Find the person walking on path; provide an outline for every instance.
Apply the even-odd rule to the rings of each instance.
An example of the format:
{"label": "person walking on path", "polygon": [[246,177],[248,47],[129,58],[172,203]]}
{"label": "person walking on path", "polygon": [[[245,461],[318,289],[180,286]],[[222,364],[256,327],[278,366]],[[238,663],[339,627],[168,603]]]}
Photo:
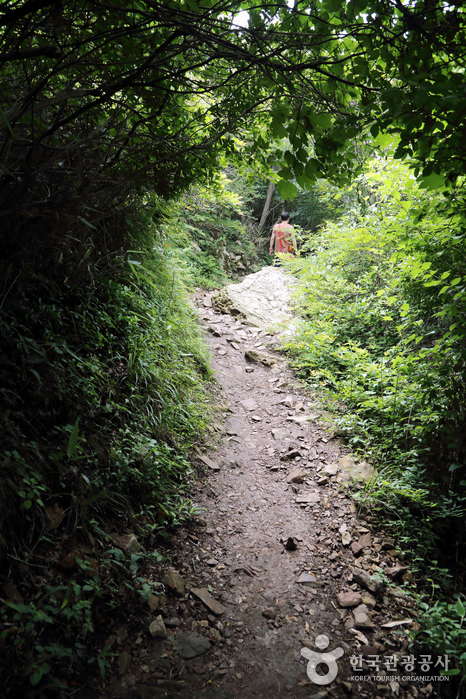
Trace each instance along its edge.
{"label": "person walking on path", "polygon": [[294,228],[289,222],[290,215],[285,210],[281,215],[281,221],[274,226],[273,229],[270,241],[270,255],[274,254],[274,267],[280,266],[280,259],[276,253],[291,253],[296,254],[297,250]]}

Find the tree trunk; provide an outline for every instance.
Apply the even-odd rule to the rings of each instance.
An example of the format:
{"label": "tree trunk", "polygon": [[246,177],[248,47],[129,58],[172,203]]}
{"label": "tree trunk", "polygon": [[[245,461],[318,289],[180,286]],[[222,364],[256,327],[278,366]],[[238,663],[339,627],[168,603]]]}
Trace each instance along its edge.
{"label": "tree trunk", "polygon": [[270,181],[266,198],[261,217],[258,227],[258,233],[261,233],[263,231],[270,209],[273,193],[276,186],[274,182]]}

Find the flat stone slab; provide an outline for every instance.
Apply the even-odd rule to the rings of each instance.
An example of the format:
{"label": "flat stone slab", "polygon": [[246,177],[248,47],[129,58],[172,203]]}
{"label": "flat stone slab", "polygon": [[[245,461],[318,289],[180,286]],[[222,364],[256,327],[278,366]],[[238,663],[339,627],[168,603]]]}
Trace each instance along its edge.
{"label": "flat stone slab", "polygon": [[269,353],[262,351],[254,349],[249,349],[245,351],[245,357],[248,361],[264,365],[270,367],[275,366],[278,362],[277,358],[273,355]]}
{"label": "flat stone slab", "polygon": [[301,504],[314,504],[319,502],[320,501],[320,497],[319,493],[315,492],[309,492],[311,493],[302,494],[298,495],[296,499],[296,503]]}
{"label": "flat stone slab", "polygon": [[321,470],[319,473],[319,476],[335,476],[339,472],[340,468],[338,464],[334,463],[329,463],[331,464],[326,464]]}
{"label": "flat stone slab", "polygon": [[182,658],[189,659],[201,655],[210,649],[211,645],[208,639],[195,632],[183,633],[185,632],[179,632],[174,643],[174,649]]}
{"label": "flat stone slab", "polygon": [[291,460],[297,457],[302,457],[303,454],[298,450],[300,449],[292,448],[279,459],[282,461],[286,461]]}
{"label": "flat stone slab", "polygon": [[126,535],[114,535],[111,537],[115,546],[121,549],[127,556],[131,556],[131,554],[139,552],[141,550],[141,546],[134,535],[130,534]]}
{"label": "flat stone slab", "polygon": [[149,631],[152,636],[156,638],[167,638],[167,633],[166,629],[165,624],[161,615],[160,615],[149,625]]}
{"label": "flat stone slab", "polygon": [[366,462],[363,462],[356,464],[354,460],[350,456],[346,456],[339,459],[338,464],[341,476],[343,480],[349,480],[353,478],[361,478],[366,482],[370,480],[376,471],[371,465]]}
{"label": "flat stone slab", "polygon": [[289,483],[303,483],[304,478],[307,476],[307,472],[302,469],[294,469],[286,478],[286,482]]}
{"label": "flat stone slab", "polygon": [[371,547],[372,543],[372,538],[370,533],[364,533],[358,540],[359,545],[363,548],[370,547]]}
{"label": "flat stone slab", "polygon": [[215,471],[220,471],[220,467],[218,463],[209,458],[209,457],[205,455],[201,455],[200,454],[199,459],[212,470]]}
{"label": "flat stone slab", "polygon": [[247,410],[250,411],[255,410],[259,407],[257,403],[252,399],[247,399],[243,401],[240,401],[241,405]]}
{"label": "flat stone slab", "polygon": [[166,573],[163,580],[164,584],[168,587],[173,591],[180,595],[184,595],[185,591],[185,585],[183,577],[172,569],[169,569]]}
{"label": "flat stone slab", "polygon": [[208,588],[198,588],[200,589],[192,588],[191,593],[195,595],[199,599],[209,608],[212,613],[218,616],[222,615],[227,609],[219,602],[212,597],[207,589]]}
{"label": "flat stone slab", "polygon": [[282,428],[277,428],[272,430],[272,435],[274,439],[274,440],[283,441],[286,439],[293,439],[293,436],[286,430]]}
{"label": "flat stone slab", "polygon": [[353,615],[356,628],[362,630],[367,630],[373,628],[373,623],[369,616],[366,612],[353,610]]}
{"label": "flat stone slab", "polygon": [[317,579],[312,573],[303,572],[296,581],[298,583],[309,587],[318,588],[323,588],[324,584]]}
{"label": "flat stone slab", "polygon": [[382,586],[382,584],[377,580],[373,578],[365,571],[361,569],[355,568],[353,570],[353,577],[354,581],[370,591],[370,592],[377,593]]}
{"label": "flat stone slab", "polygon": [[348,592],[341,591],[337,596],[338,605],[343,608],[347,608],[356,607],[361,604],[361,595],[357,592],[352,591]]}
{"label": "flat stone slab", "polygon": [[310,413],[312,414],[290,416],[286,418],[287,421],[296,423],[296,424],[300,425],[309,423],[314,421],[320,417],[316,414],[314,414]]}
{"label": "flat stone slab", "polygon": [[343,546],[349,546],[352,540],[351,534],[348,532],[343,532],[341,538]]}

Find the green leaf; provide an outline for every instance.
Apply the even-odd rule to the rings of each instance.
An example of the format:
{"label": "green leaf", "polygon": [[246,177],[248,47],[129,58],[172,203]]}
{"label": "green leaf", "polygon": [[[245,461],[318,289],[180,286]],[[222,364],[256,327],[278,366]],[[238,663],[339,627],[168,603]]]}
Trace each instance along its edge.
{"label": "green leaf", "polygon": [[306,189],[311,189],[312,186],[315,181],[315,178],[310,178],[305,175],[301,175],[296,177],[296,181],[301,188],[305,190]]}
{"label": "green leaf", "polygon": [[[9,607],[20,613],[27,613],[31,611],[31,607],[26,605],[22,603],[16,603],[8,601],[6,603],[8,607]],[[32,608],[35,609],[35,607]]]}
{"label": "green leaf", "polygon": [[277,189],[281,196],[283,201],[290,199],[292,202],[297,195],[298,191],[296,185],[291,182],[284,180],[280,180],[277,186]]}
{"label": "green leaf", "polygon": [[386,148],[392,145],[394,145],[394,139],[393,135],[380,133],[374,140],[375,145],[376,145],[382,148]]}
{"label": "green leaf", "polygon": [[307,162],[305,166],[305,175],[311,178],[314,178],[315,176],[319,171],[319,162],[314,158],[310,158]]}
{"label": "green leaf", "polygon": [[104,679],[106,672],[105,664],[102,658],[98,658],[98,663],[102,679],[103,677]]}
{"label": "green leaf", "polygon": [[96,227],[88,221],[82,217],[80,216],[76,217],[84,223],[91,228],[95,229],[96,231]]}
{"label": "green leaf", "polygon": [[317,126],[319,130],[326,130],[331,127],[332,122],[332,118],[330,114],[321,113],[313,116],[312,119],[312,123]]}
{"label": "green leaf", "polygon": [[284,153],[284,158],[287,164],[290,168],[293,167],[293,166],[295,159],[293,154],[288,150]]}
{"label": "green leaf", "polygon": [[35,376],[41,386],[42,386],[42,380],[39,374],[36,370],[32,369],[30,369],[31,373]]}
{"label": "green leaf", "polygon": [[327,10],[333,13],[339,12],[337,11],[341,9],[341,0],[322,0],[322,7]]}
{"label": "green leaf", "polygon": [[75,424],[71,434],[67,448],[67,455],[70,460],[75,450],[77,442],[79,429],[78,425],[79,421],[79,417],[78,417]]}
{"label": "green leaf", "polygon": [[34,686],[38,684],[41,678],[42,674],[38,671],[37,671],[31,676],[30,681],[33,686]]}
{"label": "green leaf", "polygon": [[460,598],[458,598],[456,604],[456,610],[461,617],[465,616],[466,610]]}
{"label": "green leaf", "polygon": [[287,137],[288,133],[283,124],[281,119],[278,117],[274,117],[272,121],[271,128],[273,137],[277,139],[282,139]]}
{"label": "green leaf", "polygon": [[283,168],[280,170],[277,173],[282,179],[289,180],[293,178],[293,174],[291,170],[287,168]]}
{"label": "green leaf", "polygon": [[445,181],[444,177],[436,173],[432,173],[427,176],[422,176],[419,178],[420,182],[420,187],[428,190],[432,190],[437,189],[445,185]]}

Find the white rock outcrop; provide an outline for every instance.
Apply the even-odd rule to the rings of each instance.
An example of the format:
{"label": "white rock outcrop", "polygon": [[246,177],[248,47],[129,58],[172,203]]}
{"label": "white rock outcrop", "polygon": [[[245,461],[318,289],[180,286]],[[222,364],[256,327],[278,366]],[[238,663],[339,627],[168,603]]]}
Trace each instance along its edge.
{"label": "white rock outcrop", "polygon": [[213,306],[220,309],[223,307],[230,312],[243,315],[248,323],[264,330],[276,329],[284,325],[290,330],[294,320],[290,308],[290,291],[295,280],[279,268],[265,267],[258,272],[249,275],[239,284],[232,284],[225,287],[212,300]]}

